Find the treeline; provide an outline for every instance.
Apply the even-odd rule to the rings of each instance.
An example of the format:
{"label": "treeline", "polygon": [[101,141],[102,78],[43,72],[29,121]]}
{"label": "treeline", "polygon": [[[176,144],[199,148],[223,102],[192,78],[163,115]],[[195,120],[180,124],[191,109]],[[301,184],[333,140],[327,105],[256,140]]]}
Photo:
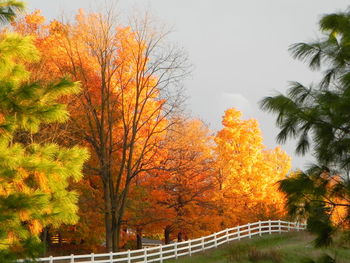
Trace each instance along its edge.
{"label": "treeline", "polygon": [[72,22],[46,21],[39,11],[21,17],[2,30],[0,42],[1,76],[0,95],[0,161],[0,245],[3,262],[18,257],[36,257],[40,255],[37,249],[42,243],[52,252],[54,247],[53,240],[72,245],[59,252],[64,254],[70,249],[74,251],[113,251],[141,246],[141,236],[156,237],[167,243],[196,237],[246,222],[285,217],[284,196],[278,190],[276,182],[284,178],[290,168],[290,158],[278,147],[272,150],[265,149],[256,119],[242,120],[239,110],[228,108],[223,117],[223,128],[214,135],[204,123],[185,114],[182,81],[188,74],[190,67],[184,52],[166,41],[168,33],[154,27],[149,17],[133,20],[126,26],[117,23],[112,12],[100,13],[85,13],[81,9]]}

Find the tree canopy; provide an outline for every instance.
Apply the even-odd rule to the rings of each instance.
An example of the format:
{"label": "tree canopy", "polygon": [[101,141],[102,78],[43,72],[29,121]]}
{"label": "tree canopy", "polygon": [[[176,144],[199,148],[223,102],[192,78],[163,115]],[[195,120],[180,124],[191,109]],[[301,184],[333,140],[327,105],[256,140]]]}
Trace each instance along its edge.
{"label": "tree canopy", "polygon": [[[231,108],[225,112],[222,129],[216,135],[201,121],[182,111],[183,107],[182,79],[188,74],[187,58],[183,51],[165,40],[169,32],[156,30],[146,15],[144,20],[137,17],[125,26],[118,23],[110,10],[104,13],[86,13],[81,9],[70,23],[54,20],[46,23],[41,11],[37,10],[14,21],[4,32],[17,32],[4,35],[3,49],[0,73],[0,126],[3,137],[2,154],[7,154],[4,159],[4,178],[0,183],[0,189],[11,195],[17,193],[29,200],[25,207],[12,211],[8,219],[3,218],[3,236],[8,245],[3,251],[15,251],[20,257],[25,257],[25,243],[29,238],[38,244],[39,236],[58,236],[58,244],[49,244],[50,254],[65,244],[72,254],[133,248],[133,240],[141,248],[141,236],[164,238],[166,243],[193,238],[239,224],[262,219],[282,219],[285,215],[284,200],[275,183],[286,175],[290,167],[290,158],[279,146],[271,150],[265,148],[257,120],[242,120],[240,110]],[[91,157],[82,172],[82,166],[87,156],[84,146],[90,150]],[[16,158],[9,159],[10,154],[15,154]],[[22,205],[19,199],[13,204]]]}
{"label": "tree canopy", "polygon": [[77,210],[77,193],[68,189],[69,180],[79,180],[82,176],[82,166],[88,155],[86,149],[80,147],[64,148],[54,144],[42,144],[33,140],[27,143],[22,143],[16,140],[16,132],[23,131],[31,135],[38,131],[41,123],[63,122],[67,120],[69,116],[65,105],[56,102],[61,96],[79,92],[79,85],[64,79],[47,85],[42,85],[38,82],[29,82],[30,73],[25,69],[25,64],[34,62],[39,59],[39,54],[30,37],[25,37],[15,34],[2,34],[0,38],[0,158],[0,262],[11,262],[17,258],[37,257],[39,252],[38,248],[40,241],[39,236],[43,228],[47,226],[57,227],[63,223],[75,223],[78,219],[76,214]]}

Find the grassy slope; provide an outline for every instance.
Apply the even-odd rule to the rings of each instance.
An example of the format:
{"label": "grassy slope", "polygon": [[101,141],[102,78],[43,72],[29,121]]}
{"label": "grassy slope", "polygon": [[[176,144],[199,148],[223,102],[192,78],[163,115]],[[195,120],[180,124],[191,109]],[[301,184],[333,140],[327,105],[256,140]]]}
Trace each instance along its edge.
{"label": "grassy slope", "polygon": [[[196,254],[191,257],[186,257],[180,258],[176,261],[168,261],[166,262],[187,263],[229,263],[233,262],[240,263],[246,263],[253,262],[266,263],[270,262],[275,263],[298,263],[303,262],[306,257],[311,257],[315,259],[325,252],[334,255],[334,250],[329,249],[327,250],[315,249],[312,244],[312,238],[309,234],[302,233],[289,233],[278,235],[266,235],[262,237],[255,237],[250,240],[246,239],[239,242],[234,242],[219,248]],[[341,263],[350,262],[350,248],[336,248],[337,259],[336,263]],[[255,254],[264,253],[269,255],[270,259],[252,261],[248,259],[248,254],[252,255],[255,251]]]}

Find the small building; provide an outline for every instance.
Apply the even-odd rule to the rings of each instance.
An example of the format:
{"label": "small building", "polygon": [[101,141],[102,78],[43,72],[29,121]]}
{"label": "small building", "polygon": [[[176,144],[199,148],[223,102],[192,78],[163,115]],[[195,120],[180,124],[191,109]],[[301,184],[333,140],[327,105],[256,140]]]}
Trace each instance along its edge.
{"label": "small building", "polygon": [[164,242],[160,240],[156,240],[145,238],[141,238],[142,244],[142,248],[156,247],[164,244]]}

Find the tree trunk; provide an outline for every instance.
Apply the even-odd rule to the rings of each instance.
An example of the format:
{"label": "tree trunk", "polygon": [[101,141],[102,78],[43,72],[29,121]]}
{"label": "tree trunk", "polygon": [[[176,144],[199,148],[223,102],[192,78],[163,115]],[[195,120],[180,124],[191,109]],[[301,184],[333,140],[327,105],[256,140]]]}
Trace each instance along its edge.
{"label": "tree trunk", "polygon": [[164,232],[164,238],[165,244],[170,244],[170,240],[171,242],[170,238],[171,228],[169,225],[165,227]]}
{"label": "tree trunk", "polygon": [[[121,224],[119,224],[118,219],[118,214],[116,210],[116,207],[113,208],[112,221],[112,248],[113,252],[117,252],[119,248],[120,236],[120,234]],[[114,203],[116,202],[115,200]]]}
{"label": "tree trunk", "polygon": [[114,241],[113,248],[114,252],[118,252],[119,251],[119,247],[121,235],[121,222],[118,221],[120,220],[118,220],[115,227],[114,234]]}
{"label": "tree trunk", "polygon": [[48,241],[48,229],[46,226],[41,233],[40,238],[43,244],[43,254],[44,258],[46,256],[49,242]]}
{"label": "tree trunk", "polygon": [[61,233],[58,233],[58,243],[60,247],[62,244],[62,237]]}
{"label": "tree trunk", "polygon": [[105,229],[106,247],[106,251],[109,252],[113,251],[112,242],[113,233],[112,226],[112,222],[111,199],[109,186],[108,184],[104,182],[104,191],[105,211]]}
{"label": "tree trunk", "polygon": [[119,235],[121,234],[122,220],[124,215],[126,202],[126,198],[128,194],[129,186],[128,182],[126,184],[123,191],[124,191],[123,195],[119,200],[115,200],[114,199],[113,204],[117,204],[117,202],[120,202],[120,206],[116,205],[116,207],[113,212],[113,218],[112,222],[113,226],[113,252],[118,252],[119,248],[120,240],[121,236]]}
{"label": "tree trunk", "polygon": [[142,229],[138,228],[136,231],[136,237],[137,249],[142,249]]}
{"label": "tree trunk", "polygon": [[183,241],[182,236],[182,232],[179,232],[178,235],[178,242],[182,242]]}

